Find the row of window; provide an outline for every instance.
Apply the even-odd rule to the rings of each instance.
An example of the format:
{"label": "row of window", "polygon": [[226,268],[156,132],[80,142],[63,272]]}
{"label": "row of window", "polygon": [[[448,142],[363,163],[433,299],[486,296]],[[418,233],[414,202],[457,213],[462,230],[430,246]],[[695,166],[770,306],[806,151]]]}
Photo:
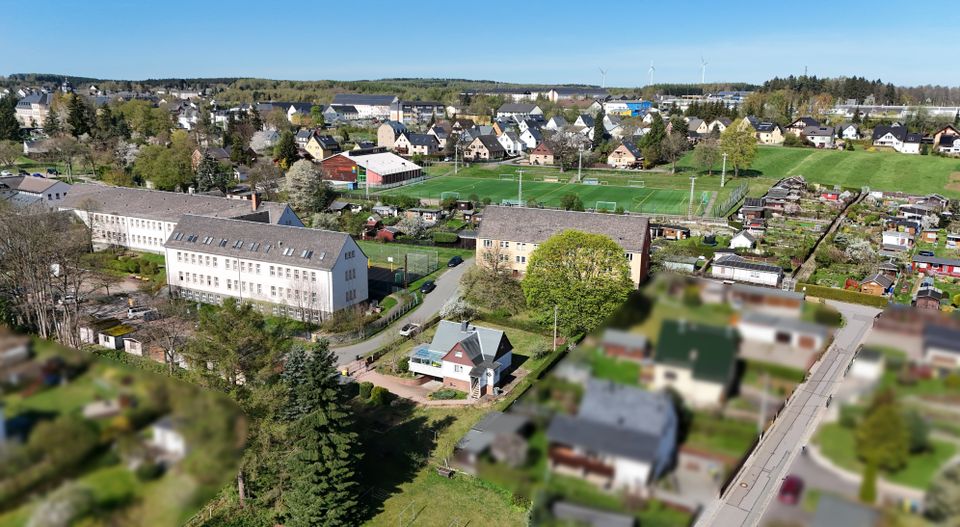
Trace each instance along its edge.
{"label": "row of window", "polygon": [[[271,311],[274,316],[285,316],[299,320],[305,321],[322,322],[322,317],[319,311],[290,306],[278,305],[273,305]],[[179,295],[183,298],[204,303],[219,304],[223,301],[221,295],[186,289],[181,289]],[[264,305],[260,304],[254,304],[255,308],[262,313],[264,310]]]}
{"label": "row of window", "polygon": [[[317,272],[302,270],[295,268],[269,265],[269,276],[297,280],[309,280],[317,283]],[[177,261],[194,265],[201,265],[214,268],[218,268],[218,257],[177,251]],[[226,258],[224,262],[224,269],[260,275],[262,271],[262,264],[254,262],[248,262],[241,260]],[[353,279],[356,275],[354,269]],[[352,279],[348,274],[347,279]]]}
{"label": "row of window", "polygon": [[[127,221],[126,218],[107,214],[93,213],[93,220],[96,222],[121,225],[127,225]],[[129,220],[130,227],[163,230],[163,222],[157,221],[137,219],[136,217]]]}
{"label": "row of window", "polygon": [[[526,256],[517,255],[515,258],[515,262],[525,264],[527,261]],[[484,240],[484,248],[492,248],[494,244],[494,240]],[[504,254],[500,254],[497,259],[502,262],[506,262],[509,261],[509,257]],[[500,241],[499,243],[501,248],[509,248],[511,242],[507,241]],[[632,262],[633,258],[633,253],[625,252],[625,257],[627,260]],[[525,249],[526,243],[516,243],[516,246],[521,249]],[[538,247],[538,244],[533,244],[534,249]]]}
{"label": "row of window", "polygon": [[[486,248],[490,248],[494,247],[494,240],[485,239],[483,242],[483,246]],[[499,248],[510,248],[511,241],[499,241]],[[521,242],[516,242],[515,245],[518,248],[522,250],[526,248],[527,243]],[[535,250],[538,246],[538,244],[531,244]]]}
{"label": "row of window", "polygon": [[[298,289],[270,286],[270,296],[300,301],[308,301],[315,305],[319,299],[317,291],[302,291]],[[232,292],[264,295],[264,284],[227,278],[225,282],[226,289]],[[178,276],[180,284],[196,284],[202,286],[220,288],[219,277],[194,273],[189,273],[180,271]],[[353,290],[353,295],[356,299],[355,290]]]}

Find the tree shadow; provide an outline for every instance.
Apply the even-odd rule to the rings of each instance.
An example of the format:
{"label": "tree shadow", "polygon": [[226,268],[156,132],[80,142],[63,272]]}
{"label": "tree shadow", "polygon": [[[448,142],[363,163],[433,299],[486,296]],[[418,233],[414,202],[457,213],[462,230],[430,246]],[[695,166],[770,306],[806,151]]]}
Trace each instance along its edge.
{"label": "tree shadow", "polygon": [[606,322],[605,327],[626,330],[644,322],[649,315],[653,305],[651,299],[638,290],[632,292],[627,300]]}
{"label": "tree shadow", "polygon": [[[357,402],[356,419],[357,429],[363,431],[361,448],[363,455],[359,468],[359,477],[362,495],[360,501],[362,509],[360,523],[371,519],[383,511],[384,502],[399,491],[402,484],[412,481],[428,462],[432,452],[437,446],[437,436],[456,421],[452,415],[430,423],[425,416],[414,416],[416,405],[408,400],[399,398],[385,406],[373,406],[361,402]],[[420,514],[416,511],[414,518]]]}

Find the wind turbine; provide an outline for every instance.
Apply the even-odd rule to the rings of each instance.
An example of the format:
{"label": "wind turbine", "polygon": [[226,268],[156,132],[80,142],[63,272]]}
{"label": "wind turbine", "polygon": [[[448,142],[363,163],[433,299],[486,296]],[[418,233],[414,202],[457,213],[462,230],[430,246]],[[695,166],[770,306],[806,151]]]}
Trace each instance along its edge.
{"label": "wind turbine", "polygon": [[704,59],[702,55],[701,57],[701,84],[705,84],[705,73],[706,67],[708,64]]}
{"label": "wind turbine", "polygon": [[649,75],[649,85],[653,85],[654,81],[654,76],[655,70],[654,63],[651,59],[651,63],[648,71]]}
{"label": "wind turbine", "polygon": [[607,72],[607,71],[602,68],[598,68],[600,72],[602,77],[602,81],[601,88],[605,88],[605,79]]}

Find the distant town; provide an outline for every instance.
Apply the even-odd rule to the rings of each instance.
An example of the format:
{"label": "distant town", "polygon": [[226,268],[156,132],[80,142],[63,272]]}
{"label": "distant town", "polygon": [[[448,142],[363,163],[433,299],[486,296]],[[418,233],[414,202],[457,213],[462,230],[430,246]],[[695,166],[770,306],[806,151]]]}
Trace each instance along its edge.
{"label": "distant town", "polygon": [[960,358],[960,101],[954,88],[900,86],[860,77],[791,76],[750,83],[655,84],[653,64],[645,87],[593,85],[532,85],[444,79],[297,82],[256,79],[181,79],[125,81],[29,73],[0,79],[0,527],[55,525],[446,525],[729,526],[940,525],[958,521]]}

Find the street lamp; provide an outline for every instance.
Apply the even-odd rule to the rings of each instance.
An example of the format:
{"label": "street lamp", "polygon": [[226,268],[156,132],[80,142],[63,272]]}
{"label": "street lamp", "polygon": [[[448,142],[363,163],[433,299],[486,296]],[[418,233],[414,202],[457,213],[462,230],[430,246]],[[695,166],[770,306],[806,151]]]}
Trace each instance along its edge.
{"label": "street lamp", "polygon": [[722,171],[721,180],[721,187],[722,189],[725,185],[725,177],[726,163],[728,155],[725,151],[722,155],[723,159]]}
{"label": "street lamp", "polygon": [[584,148],[582,144],[578,147],[579,154],[578,165],[577,183],[581,182],[582,170],[582,156]]}

